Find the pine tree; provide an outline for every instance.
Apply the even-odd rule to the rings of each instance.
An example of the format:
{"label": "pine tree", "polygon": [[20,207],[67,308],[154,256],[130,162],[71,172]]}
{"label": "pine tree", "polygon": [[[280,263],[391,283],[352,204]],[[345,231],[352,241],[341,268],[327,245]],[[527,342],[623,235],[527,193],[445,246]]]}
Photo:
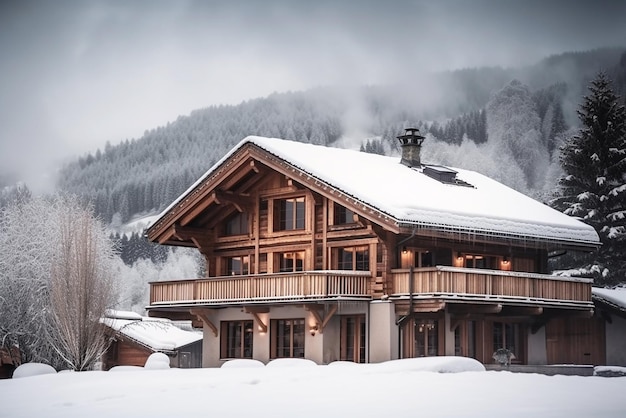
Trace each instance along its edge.
{"label": "pine tree", "polygon": [[559,181],[560,188],[558,198],[553,201],[554,205],[568,215],[579,217],[595,228],[603,245],[585,260],[584,272],[593,275],[597,285],[614,285],[626,280],[626,111],[619,98],[613,91],[610,82],[604,73],[600,73],[591,83],[588,94],[577,112],[583,127],[561,147],[561,156],[560,161],[565,174]]}

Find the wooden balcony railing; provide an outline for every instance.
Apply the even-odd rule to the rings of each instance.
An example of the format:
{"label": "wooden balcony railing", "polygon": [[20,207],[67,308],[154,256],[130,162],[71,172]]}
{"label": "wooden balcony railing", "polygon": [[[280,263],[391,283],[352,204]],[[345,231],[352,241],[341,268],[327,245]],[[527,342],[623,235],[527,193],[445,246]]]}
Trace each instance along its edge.
{"label": "wooden balcony railing", "polygon": [[309,271],[305,272],[218,277],[201,279],[159,282],[150,282],[150,305],[174,305],[207,304],[211,305],[232,304],[246,302],[272,302],[302,300],[313,300],[337,298],[370,298],[369,286],[370,278],[369,272],[340,271]]}
{"label": "wooden balcony railing", "polygon": [[411,290],[415,297],[431,297],[435,295],[449,296],[460,299],[467,299],[516,300],[521,302],[558,304],[562,303],[587,305],[591,303],[591,279],[564,277],[530,273],[493,270],[472,269],[442,266],[422,268],[414,268],[411,289],[409,269],[402,269],[392,270],[394,297],[408,296]]}

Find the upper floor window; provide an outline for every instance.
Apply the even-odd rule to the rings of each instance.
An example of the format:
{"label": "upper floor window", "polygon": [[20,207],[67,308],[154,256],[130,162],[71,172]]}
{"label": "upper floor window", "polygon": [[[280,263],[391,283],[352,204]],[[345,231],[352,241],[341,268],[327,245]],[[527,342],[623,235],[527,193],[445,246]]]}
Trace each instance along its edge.
{"label": "upper floor window", "polygon": [[287,272],[304,271],[304,251],[298,251],[294,252],[280,253],[279,256],[279,260],[280,272]]}
{"label": "upper floor window", "polygon": [[227,257],[227,275],[244,275],[249,274],[249,256],[244,256]]}
{"label": "upper floor window", "polygon": [[278,200],[276,204],[277,214],[277,230],[283,231],[288,230],[301,230],[305,228],[305,197],[297,197],[286,199]]}
{"label": "upper floor window", "polygon": [[243,212],[237,212],[226,220],[224,234],[227,236],[248,234],[248,217],[247,213]]}
{"label": "upper floor window", "polygon": [[333,210],[334,214],[333,218],[333,224],[335,225],[350,224],[354,223],[354,212],[347,208],[339,204],[335,203]]}
{"label": "upper floor window", "polygon": [[336,249],[337,269],[342,270],[369,271],[369,246],[362,246],[360,247],[341,247]]}
{"label": "upper floor window", "polygon": [[496,257],[483,255],[479,255],[465,254],[464,257],[464,267],[468,268],[487,269],[496,269]]}

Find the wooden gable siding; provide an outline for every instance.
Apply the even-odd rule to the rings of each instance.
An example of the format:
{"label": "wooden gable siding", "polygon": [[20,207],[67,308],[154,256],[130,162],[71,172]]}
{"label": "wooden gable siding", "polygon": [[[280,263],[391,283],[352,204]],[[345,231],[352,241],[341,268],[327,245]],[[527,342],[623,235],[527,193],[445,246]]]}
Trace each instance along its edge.
{"label": "wooden gable siding", "polygon": [[119,339],[112,342],[109,348],[103,357],[103,369],[108,370],[115,366],[123,365],[128,366],[144,366],[147,359],[153,352],[147,348],[133,342]]}

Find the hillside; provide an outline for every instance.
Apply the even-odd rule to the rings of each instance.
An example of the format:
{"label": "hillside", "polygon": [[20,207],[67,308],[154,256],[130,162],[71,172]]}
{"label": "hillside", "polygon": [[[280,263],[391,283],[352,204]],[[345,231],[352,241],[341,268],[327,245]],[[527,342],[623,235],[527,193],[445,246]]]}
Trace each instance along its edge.
{"label": "hillside", "polygon": [[[614,81],[617,92],[626,92],[626,54],[623,49],[603,49],[553,56],[526,68],[490,68],[470,69],[436,74],[407,84],[382,86],[321,87],[301,92],[276,93],[267,97],[247,101],[235,106],[213,106],[195,111],[163,126],[145,132],[141,138],[121,142],[80,158],[62,169],[58,181],[58,189],[78,194],[93,202],[97,212],[105,221],[119,224],[128,221],[134,214],[156,212],[174,199],[240,140],[248,135],[268,136],[390,154],[397,153],[396,137],[407,125],[415,125],[428,135],[428,145],[424,150],[427,160],[481,171],[519,190],[540,197],[553,187],[556,166],[555,151],[564,134],[577,123],[575,112],[589,80],[600,70],[605,70]],[[504,144],[505,109],[526,116],[515,129],[515,135],[529,139],[527,144]]]}

